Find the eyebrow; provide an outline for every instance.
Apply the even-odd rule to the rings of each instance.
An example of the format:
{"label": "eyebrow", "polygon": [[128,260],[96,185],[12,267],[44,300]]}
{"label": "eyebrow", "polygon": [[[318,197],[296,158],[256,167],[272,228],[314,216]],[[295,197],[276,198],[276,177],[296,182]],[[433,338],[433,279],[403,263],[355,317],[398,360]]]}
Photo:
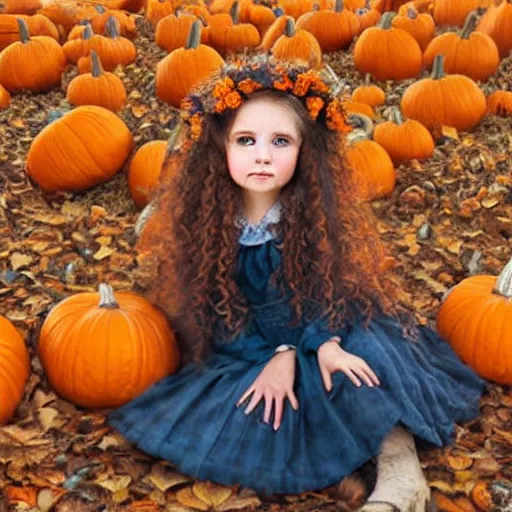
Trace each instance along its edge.
{"label": "eyebrow", "polygon": [[[296,141],[297,137],[289,133],[283,132],[274,132],[273,134],[274,136],[278,136],[285,137]],[[255,135],[255,132],[254,132],[250,130],[239,130],[233,133],[232,132],[231,137],[244,134],[245,135]]]}

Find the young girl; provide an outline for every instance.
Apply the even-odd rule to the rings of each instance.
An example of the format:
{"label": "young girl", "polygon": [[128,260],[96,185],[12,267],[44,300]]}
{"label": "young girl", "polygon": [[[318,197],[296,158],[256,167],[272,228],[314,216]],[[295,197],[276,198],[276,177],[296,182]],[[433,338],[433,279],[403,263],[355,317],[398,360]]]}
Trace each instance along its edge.
{"label": "young girl", "polygon": [[452,441],[454,422],[475,418],[484,384],[430,328],[414,326],[413,315],[401,304],[399,283],[383,267],[384,251],[368,209],[358,203],[352,171],[344,161],[346,117],[328,76],[307,69],[302,63],[284,64],[262,54],[238,56],[181,104],[186,135],[175,178],[162,178],[154,212],[146,226],[144,250],[150,252],[155,265],[149,298],[166,311],[179,338],[183,362],[181,369],[110,415],[110,423],[144,451],[173,463],[181,471],[199,480],[209,480],[228,485],[241,484],[267,494],[292,493],[329,487],[377,455],[379,477],[364,511],[425,511],[430,493],[417,459],[413,435],[440,447]]}

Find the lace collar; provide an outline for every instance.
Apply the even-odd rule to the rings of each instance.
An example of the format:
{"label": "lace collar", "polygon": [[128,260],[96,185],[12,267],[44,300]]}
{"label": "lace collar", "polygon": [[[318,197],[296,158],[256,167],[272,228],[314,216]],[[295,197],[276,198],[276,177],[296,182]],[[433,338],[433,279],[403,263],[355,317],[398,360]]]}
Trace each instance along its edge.
{"label": "lace collar", "polygon": [[255,225],[251,224],[241,215],[236,221],[236,225],[242,229],[239,239],[240,244],[248,246],[260,245],[272,239],[276,238],[276,234],[272,228],[272,226],[278,223],[281,218],[282,208],[279,202],[277,202],[267,211],[259,223]]}

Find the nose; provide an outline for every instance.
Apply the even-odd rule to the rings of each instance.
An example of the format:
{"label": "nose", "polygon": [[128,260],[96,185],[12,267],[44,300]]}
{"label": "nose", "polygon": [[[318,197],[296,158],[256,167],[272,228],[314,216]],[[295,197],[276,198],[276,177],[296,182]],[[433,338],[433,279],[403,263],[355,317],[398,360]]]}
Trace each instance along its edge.
{"label": "nose", "polygon": [[256,144],[255,151],[255,163],[259,164],[268,165],[271,163],[271,157],[270,150],[267,143],[264,141],[260,141]]}

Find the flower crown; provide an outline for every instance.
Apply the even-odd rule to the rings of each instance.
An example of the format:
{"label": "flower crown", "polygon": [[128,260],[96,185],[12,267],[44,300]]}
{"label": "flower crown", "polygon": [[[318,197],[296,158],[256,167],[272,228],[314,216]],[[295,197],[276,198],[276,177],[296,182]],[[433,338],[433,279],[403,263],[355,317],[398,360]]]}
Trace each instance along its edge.
{"label": "flower crown", "polygon": [[311,119],[323,123],[331,130],[342,132],[352,131],[340,98],[336,97],[339,90],[339,82],[335,74],[327,66],[320,71],[311,70],[305,61],[279,61],[268,53],[255,53],[237,54],[205,82],[181,101],[181,118],[189,125],[192,138],[198,140],[202,132],[202,124],[205,114],[221,114],[228,110],[235,110],[254,92],[267,89],[280,91],[294,95],[303,101]]}

